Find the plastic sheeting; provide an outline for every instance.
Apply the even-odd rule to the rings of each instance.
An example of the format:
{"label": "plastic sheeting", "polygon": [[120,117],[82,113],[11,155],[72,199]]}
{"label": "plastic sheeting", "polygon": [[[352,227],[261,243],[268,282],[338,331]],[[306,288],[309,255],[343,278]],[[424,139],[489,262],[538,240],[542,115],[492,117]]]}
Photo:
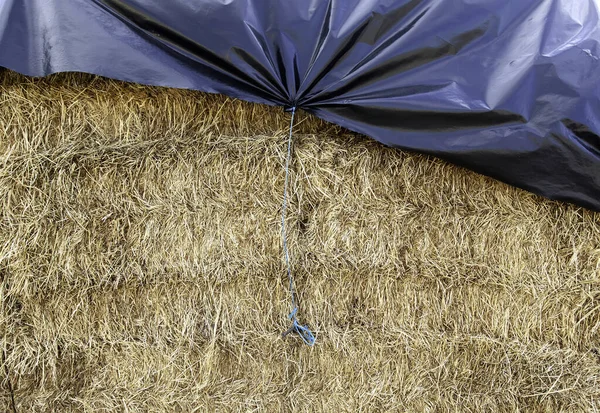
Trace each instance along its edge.
{"label": "plastic sheeting", "polygon": [[40,76],[63,71],[81,71],[139,83],[222,93],[250,101],[306,110],[317,116],[396,147],[434,155],[552,199],[564,200],[600,211],[600,0],[119,0],[0,0],[0,65],[28,75]]}

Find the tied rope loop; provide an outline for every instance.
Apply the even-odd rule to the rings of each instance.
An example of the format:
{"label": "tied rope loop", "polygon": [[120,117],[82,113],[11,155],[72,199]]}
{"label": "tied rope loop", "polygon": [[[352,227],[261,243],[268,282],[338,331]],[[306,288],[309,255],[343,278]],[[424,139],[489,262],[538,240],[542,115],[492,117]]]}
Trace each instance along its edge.
{"label": "tied rope loop", "polygon": [[292,311],[288,316],[289,319],[292,320],[292,327],[283,333],[283,337],[287,336],[290,333],[294,332],[298,334],[305,344],[312,346],[315,344],[316,339],[310,329],[305,325],[301,325],[297,320],[296,315],[297,311],[297,307],[292,310]]}
{"label": "tied rope loop", "polygon": [[285,223],[287,204],[287,198],[289,175],[291,154],[292,134],[294,120],[296,107],[291,107],[291,118],[289,132],[287,154],[285,170],[285,179],[283,200],[281,221],[283,246],[288,278],[292,309],[288,317],[292,322],[292,326],[287,331],[283,333],[283,337],[293,332],[299,335],[306,345],[313,346],[316,340],[310,329],[305,325],[301,325],[298,321],[296,316],[298,308],[296,304],[296,296],[290,262]]}

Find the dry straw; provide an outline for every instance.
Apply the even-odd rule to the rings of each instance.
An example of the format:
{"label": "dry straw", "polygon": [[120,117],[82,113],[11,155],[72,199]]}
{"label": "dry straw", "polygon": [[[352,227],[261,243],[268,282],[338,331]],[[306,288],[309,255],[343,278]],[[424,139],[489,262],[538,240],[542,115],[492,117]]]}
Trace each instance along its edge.
{"label": "dry straw", "polygon": [[313,348],[279,334],[288,328],[288,291],[281,251],[279,218],[289,115],[283,111],[200,93],[140,86],[84,75],[64,74],[37,81],[4,71],[0,79],[0,336],[3,350],[0,411],[10,411],[12,394],[19,412],[298,411],[592,411],[600,409],[600,214],[541,198],[431,158],[395,150],[299,113],[291,173],[288,224],[293,270],[299,287],[299,308],[319,337]]}

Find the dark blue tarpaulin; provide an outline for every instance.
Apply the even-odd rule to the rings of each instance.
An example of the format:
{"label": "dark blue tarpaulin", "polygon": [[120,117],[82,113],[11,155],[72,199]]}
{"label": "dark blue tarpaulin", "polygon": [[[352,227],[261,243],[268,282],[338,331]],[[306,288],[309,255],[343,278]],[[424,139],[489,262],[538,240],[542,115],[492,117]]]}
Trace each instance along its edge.
{"label": "dark blue tarpaulin", "polygon": [[600,0],[160,0],[0,0],[0,65],[28,75],[40,76],[63,71],[86,72],[139,83],[222,93],[249,101],[302,108],[324,119],[372,137],[388,145],[432,154],[541,195],[600,210]]}

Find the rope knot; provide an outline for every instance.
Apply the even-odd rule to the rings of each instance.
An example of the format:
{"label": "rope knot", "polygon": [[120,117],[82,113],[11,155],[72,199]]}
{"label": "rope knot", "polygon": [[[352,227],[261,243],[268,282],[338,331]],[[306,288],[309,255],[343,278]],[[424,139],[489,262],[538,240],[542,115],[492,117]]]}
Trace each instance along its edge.
{"label": "rope knot", "polygon": [[306,345],[313,346],[317,340],[312,332],[307,325],[302,325],[297,321],[296,314],[298,309],[296,306],[288,316],[288,317],[292,322],[292,326],[285,332],[281,335],[284,337],[291,333],[297,333]]}

